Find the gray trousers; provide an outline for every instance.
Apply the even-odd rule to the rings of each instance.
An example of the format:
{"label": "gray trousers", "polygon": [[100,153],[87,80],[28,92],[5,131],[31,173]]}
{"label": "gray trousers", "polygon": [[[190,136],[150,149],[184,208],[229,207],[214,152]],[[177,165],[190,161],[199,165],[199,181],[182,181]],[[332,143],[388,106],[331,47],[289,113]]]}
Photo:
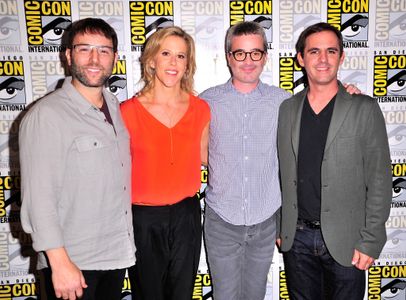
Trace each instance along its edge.
{"label": "gray trousers", "polygon": [[272,260],[275,245],[276,223],[276,219],[275,215],[261,223],[252,226],[234,225],[228,223],[219,217],[211,208],[206,205],[205,210],[204,234],[210,273],[212,278],[213,292],[214,300],[263,300],[266,292],[267,275],[269,271]]}

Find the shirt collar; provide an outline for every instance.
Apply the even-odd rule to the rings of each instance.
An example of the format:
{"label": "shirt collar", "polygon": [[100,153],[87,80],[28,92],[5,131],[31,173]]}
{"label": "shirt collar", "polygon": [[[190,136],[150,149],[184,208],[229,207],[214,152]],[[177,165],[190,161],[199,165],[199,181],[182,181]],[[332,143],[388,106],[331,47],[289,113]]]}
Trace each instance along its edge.
{"label": "shirt collar", "polygon": [[232,83],[232,78],[231,78],[226,82],[227,90],[228,90],[241,95],[245,95],[251,97],[252,97],[253,100],[256,100],[266,96],[266,88],[264,83],[260,80],[259,80],[258,84],[255,88],[255,89],[248,93],[242,93],[237,90]]}
{"label": "shirt collar", "polygon": [[[71,101],[75,103],[75,105],[82,114],[86,114],[90,109],[94,109],[95,106],[93,105],[83,97],[77,89],[73,86],[72,82],[72,78],[73,77],[70,76],[66,77],[64,82],[62,88],[66,93]],[[104,89],[103,90],[103,96],[105,101],[109,102],[114,101],[114,100],[113,96]],[[110,109],[110,107],[112,105],[108,105]]]}

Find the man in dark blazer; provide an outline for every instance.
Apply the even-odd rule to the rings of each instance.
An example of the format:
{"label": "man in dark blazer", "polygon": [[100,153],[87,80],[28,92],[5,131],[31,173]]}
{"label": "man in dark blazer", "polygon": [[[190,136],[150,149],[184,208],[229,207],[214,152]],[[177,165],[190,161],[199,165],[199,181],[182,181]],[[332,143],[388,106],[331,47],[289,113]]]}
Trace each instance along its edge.
{"label": "man in dark blazer", "polygon": [[385,123],[379,106],[375,100],[369,96],[348,94],[337,79],[337,72],[344,59],[342,36],[337,29],[326,23],[318,23],[309,27],[302,32],[296,45],[297,59],[307,76],[308,86],[305,90],[285,101],[280,108],[278,130],[278,147],[282,192],[282,204],[280,225],[279,244],[283,252],[288,288],[291,299],[309,300],[326,299],[363,299],[365,290],[365,272],[379,255],[386,241],[385,222],[389,215],[391,199],[391,164]]}

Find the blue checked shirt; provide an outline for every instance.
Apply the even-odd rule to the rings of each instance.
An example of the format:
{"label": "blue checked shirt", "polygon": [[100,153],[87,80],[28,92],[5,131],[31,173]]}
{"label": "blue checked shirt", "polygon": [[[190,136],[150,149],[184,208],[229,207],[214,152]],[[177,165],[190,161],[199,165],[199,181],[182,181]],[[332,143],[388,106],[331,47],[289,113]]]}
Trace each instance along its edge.
{"label": "blue checked shirt", "polygon": [[252,225],[257,224],[271,217],[279,208],[281,204],[281,197],[278,173],[277,145],[276,141],[278,112],[280,104],[291,95],[283,90],[260,82],[253,92],[245,94],[239,92],[233,87],[231,79],[226,83],[206,90],[199,96],[209,103],[211,111],[209,146],[209,175],[206,193],[206,203],[223,219],[227,222],[236,225]]}

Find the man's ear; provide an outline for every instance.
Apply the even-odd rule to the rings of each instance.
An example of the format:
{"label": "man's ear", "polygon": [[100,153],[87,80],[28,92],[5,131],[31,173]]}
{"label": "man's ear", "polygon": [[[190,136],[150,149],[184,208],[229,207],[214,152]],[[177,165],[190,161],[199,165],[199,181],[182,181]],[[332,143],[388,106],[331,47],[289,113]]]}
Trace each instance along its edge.
{"label": "man's ear", "polygon": [[230,60],[232,59],[232,54],[230,53],[226,53],[227,66],[231,65],[230,64]]}
{"label": "man's ear", "polygon": [[297,56],[297,61],[299,65],[303,68],[304,67],[304,63],[303,58],[300,52],[298,52],[296,58]]}
{"label": "man's ear", "polygon": [[345,55],[344,51],[343,51],[340,58],[340,66],[342,64],[345,57]]}
{"label": "man's ear", "polygon": [[67,65],[70,66],[71,66],[71,59],[72,61],[71,55],[72,49],[68,48],[65,50],[65,54]]}
{"label": "man's ear", "polygon": [[264,58],[264,65],[267,63],[268,59],[268,53],[266,50],[263,55],[264,55],[263,60]]}

